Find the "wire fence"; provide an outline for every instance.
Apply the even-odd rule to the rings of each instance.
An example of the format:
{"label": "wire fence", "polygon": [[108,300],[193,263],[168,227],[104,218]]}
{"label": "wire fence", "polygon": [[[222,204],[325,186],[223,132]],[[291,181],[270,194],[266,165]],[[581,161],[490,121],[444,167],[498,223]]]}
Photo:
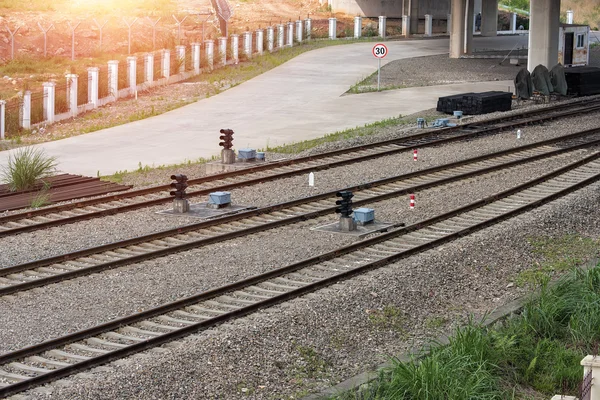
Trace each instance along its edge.
{"label": "wire fence", "polygon": [[60,114],[69,111],[68,102],[68,87],[67,83],[62,83],[55,86],[55,113]]}
{"label": "wire fence", "polygon": [[169,48],[178,45],[188,45],[193,42],[201,42],[209,38],[216,39],[220,34],[217,18],[213,16],[210,20],[195,14],[184,15],[173,15],[171,19],[162,17],[159,21],[148,18],[120,18],[114,17],[99,21],[94,18],[53,21],[48,19],[43,22],[14,24],[4,23],[0,25],[0,56],[5,55],[7,59],[49,57],[61,57],[75,59],[87,57],[96,57],[106,52],[125,55],[143,52],[150,52],[163,48]]}
{"label": "wire fence", "polygon": [[44,113],[44,103],[46,99],[45,93],[42,91],[36,91],[31,93],[31,124],[36,124],[44,121],[45,118]]}
{"label": "wire fence", "polygon": [[79,106],[84,105],[88,103],[90,99],[88,99],[88,92],[89,94],[88,88],[90,84],[91,78],[87,75],[79,75],[77,87],[77,105]]}
{"label": "wire fence", "polygon": [[110,95],[108,86],[109,80],[109,70],[108,66],[101,66],[100,68],[99,66],[98,88],[98,97],[100,98],[104,98]]}
{"label": "wire fence", "polygon": [[22,115],[22,98],[18,97],[8,100],[7,100],[5,112],[5,126],[6,132],[11,133],[19,133],[22,129],[20,123]]}

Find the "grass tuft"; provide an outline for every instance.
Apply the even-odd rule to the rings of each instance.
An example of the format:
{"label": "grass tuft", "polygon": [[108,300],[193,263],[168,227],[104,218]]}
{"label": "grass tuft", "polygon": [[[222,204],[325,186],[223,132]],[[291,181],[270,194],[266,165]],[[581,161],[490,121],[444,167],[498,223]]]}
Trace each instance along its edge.
{"label": "grass tuft", "polygon": [[[541,398],[547,398],[556,393],[577,395],[582,374],[580,362],[585,355],[594,353],[600,340],[600,266],[589,270],[573,269],[552,285],[545,281],[537,295],[532,296],[518,315],[514,315],[490,327],[485,327],[471,322],[465,327],[457,328],[446,346],[436,343],[423,350],[423,358],[416,357],[405,363],[393,358],[393,367],[380,371],[377,378],[371,383],[333,397],[341,400],[358,399],[362,400],[391,399],[404,400],[449,399],[506,399],[525,398],[533,392]],[[558,246],[544,246],[549,254],[563,254]]]}
{"label": "grass tuft", "polygon": [[47,156],[43,150],[39,148],[30,147],[18,148],[12,155],[9,155],[8,164],[2,168],[2,179],[9,187],[11,191],[29,190],[34,188],[38,180],[49,176],[55,173],[57,164],[55,157]]}

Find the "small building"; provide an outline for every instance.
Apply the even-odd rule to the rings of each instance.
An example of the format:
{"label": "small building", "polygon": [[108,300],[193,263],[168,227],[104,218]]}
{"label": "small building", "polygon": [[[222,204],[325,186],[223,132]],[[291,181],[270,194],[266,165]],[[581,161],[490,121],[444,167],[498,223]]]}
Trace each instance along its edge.
{"label": "small building", "polygon": [[559,30],[559,63],[565,66],[581,66],[589,64],[589,38],[590,28],[588,25],[566,24],[561,23]]}

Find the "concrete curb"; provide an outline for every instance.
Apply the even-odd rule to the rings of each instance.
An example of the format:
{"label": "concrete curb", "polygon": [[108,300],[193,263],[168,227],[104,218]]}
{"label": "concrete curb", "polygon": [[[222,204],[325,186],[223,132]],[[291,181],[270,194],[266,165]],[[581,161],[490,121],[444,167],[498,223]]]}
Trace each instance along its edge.
{"label": "concrete curb", "polygon": [[[303,398],[300,400],[322,400],[334,395],[354,389],[362,385],[367,384],[372,381],[377,377],[380,370],[391,367],[393,363],[388,362],[378,365],[375,370],[367,371],[352,377],[318,393],[313,394]],[[492,325],[498,321],[508,317],[512,314],[522,309],[532,294],[528,294],[520,297],[504,305],[497,308],[486,317],[482,325],[486,327]],[[423,348],[414,348],[406,352],[395,357],[401,362],[409,362],[414,355],[422,352]],[[600,258],[593,258],[579,268],[586,271],[600,264]],[[449,335],[442,335],[431,340],[432,343],[439,343],[445,345],[449,343]],[[427,345],[423,346],[426,350]]]}

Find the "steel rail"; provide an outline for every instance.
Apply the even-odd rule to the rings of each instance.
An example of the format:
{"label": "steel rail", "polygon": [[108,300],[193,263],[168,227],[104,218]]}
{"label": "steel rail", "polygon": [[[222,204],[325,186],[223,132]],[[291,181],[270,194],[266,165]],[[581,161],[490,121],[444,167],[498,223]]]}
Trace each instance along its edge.
{"label": "steel rail", "polygon": [[[391,198],[464,179],[555,156],[576,150],[600,144],[600,139],[588,138],[592,141],[578,143],[568,147],[536,154],[490,166],[477,167],[477,163],[527,151],[560,142],[583,138],[600,132],[599,128],[572,134],[562,138],[556,138],[490,154],[434,167],[423,170],[344,188],[339,190],[364,190],[417,177],[425,177],[440,171],[450,172],[451,176],[437,177],[425,183],[419,183],[396,190],[389,190],[385,193],[354,200],[354,204],[359,206]],[[151,250],[144,253],[121,258],[48,276],[40,272],[40,278],[0,288],[0,295],[6,295],[126,265],[244,236],[258,232],[315,218],[332,213],[336,207],[319,205],[319,210],[300,213],[271,221],[225,233],[188,241],[184,243],[170,246],[159,250]],[[92,255],[101,256],[106,252],[160,239],[219,225],[272,213],[305,204],[315,203],[321,200],[334,198],[337,190],[224,217],[108,244],[5,268],[0,270],[0,277],[6,277],[12,274],[47,266],[61,265],[59,263]],[[462,172],[452,173],[451,168],[459,168],[466,165],[471,165],[478,169]]]}
{"label": "steel rail", "polygon": [[[497,118],[487,121],[436,130],[370,144],[362,145],[317,155],[265,164],[248,168],[240,171],[235,171],[189,180],[189,185],[196,185],[249,175],[263,171],[317,161],[321,159],[344,155],[385,146],[405,146],[360,157],[349,158],[319,165],[313,165],[265,177],[260,177],[239,182],[212,187],[208,189],[189,192],[188,196],[201,196],[217,190],[228,190],[239,187],[292,176],[312,171],[316,171],[358,162],[406,151],[412,146],[427,147],[494,133],[505,129],[542,122],[547,120],[600,110],[600,104],[539,117],[530,117],[523,120],[490,126],[487,125],[530,115],[525,113]],[[169,184],[108,196],[0,217],[0,224],[101,204],[113,201],[124,200],[168,190]],[[0,237],[100,217],[165,203],[171,201],[171,197],[166,196],[157,199],[138,202],[131,204],[81,214],[68,217],[0,230]],[[545,114],[573,105],[569,104],[533,111],[538,114]],[[451,135],[443,139],[433,139],[444,135]],[[452,136],[454,132],[466,132]]]}
{"label": "steel rail", "polygon": [[[0,356],[0,363],[4,368],[27,367],[25,358],[35,356],[39,359],[53,362],[57,369],[37,369],[36,376],[24,376],[3,372],[2,377],[18,381],[0,388],[0,396],[6,396],[163,344],[201,330],[308,293],[365,272],[411,256],[506,220],[547,203],[600,180],[600,164],[593,162],[600,158],[600,153],[581,160],[525,183],[451,211],[401,229],[258,275],[149,310],[31,346]],[[366,262],[358,266],[347,267],[341,271],[334,269],[333,275],[296,283],[300,286],[273,291],[273,295],[254,301],[246,301],[246,305],[235,307],[229,311],[216,312],[203,321],[190,321],[182,327],[164,325],[171,330],[166,332],[138,331],[153,335],[148,338],[128,336],[111,331],[127,328],[131,325],[202,302],[221,297],[240,290],[249,290],[272,279],[295,274],[299,271],[314,266],[337,259],[342,266],[347,263],[343,256],[353,256]],[[439,237],[404,248],[396,241],[406,239],[408,244],[412,239],[411,234],[425,229],[427,235],[437,225],[441,232]],[[78,357],[79,362],[72,364],[50,360],[36,356],[69,344],[71,353],[61,352],[64,357]],[[77,356],[75,349],[76,342],[87,339],[90,344],[92,339],[101,355],[92,357]],[[367,250],[378,251],[377,246],[385,243],[394,244],[398,249],[378,258],[374,261],[366,261],[364,254]],[[486,216],[474,218],[467,214],[475,209]],[[514,196],[513,207],[507,210],[507,202]],[[100,346],[112,343],[111,350],[102,350]],[[455,229],[447,233],[447,224],[451,224]],[[118,340],[128,340],[135,343],[123,344]],[[93,338],[103,333],[104,338]],[[114,338],[109,342],[107,337]],[[18,361],[22,363],[9,364]]]}

